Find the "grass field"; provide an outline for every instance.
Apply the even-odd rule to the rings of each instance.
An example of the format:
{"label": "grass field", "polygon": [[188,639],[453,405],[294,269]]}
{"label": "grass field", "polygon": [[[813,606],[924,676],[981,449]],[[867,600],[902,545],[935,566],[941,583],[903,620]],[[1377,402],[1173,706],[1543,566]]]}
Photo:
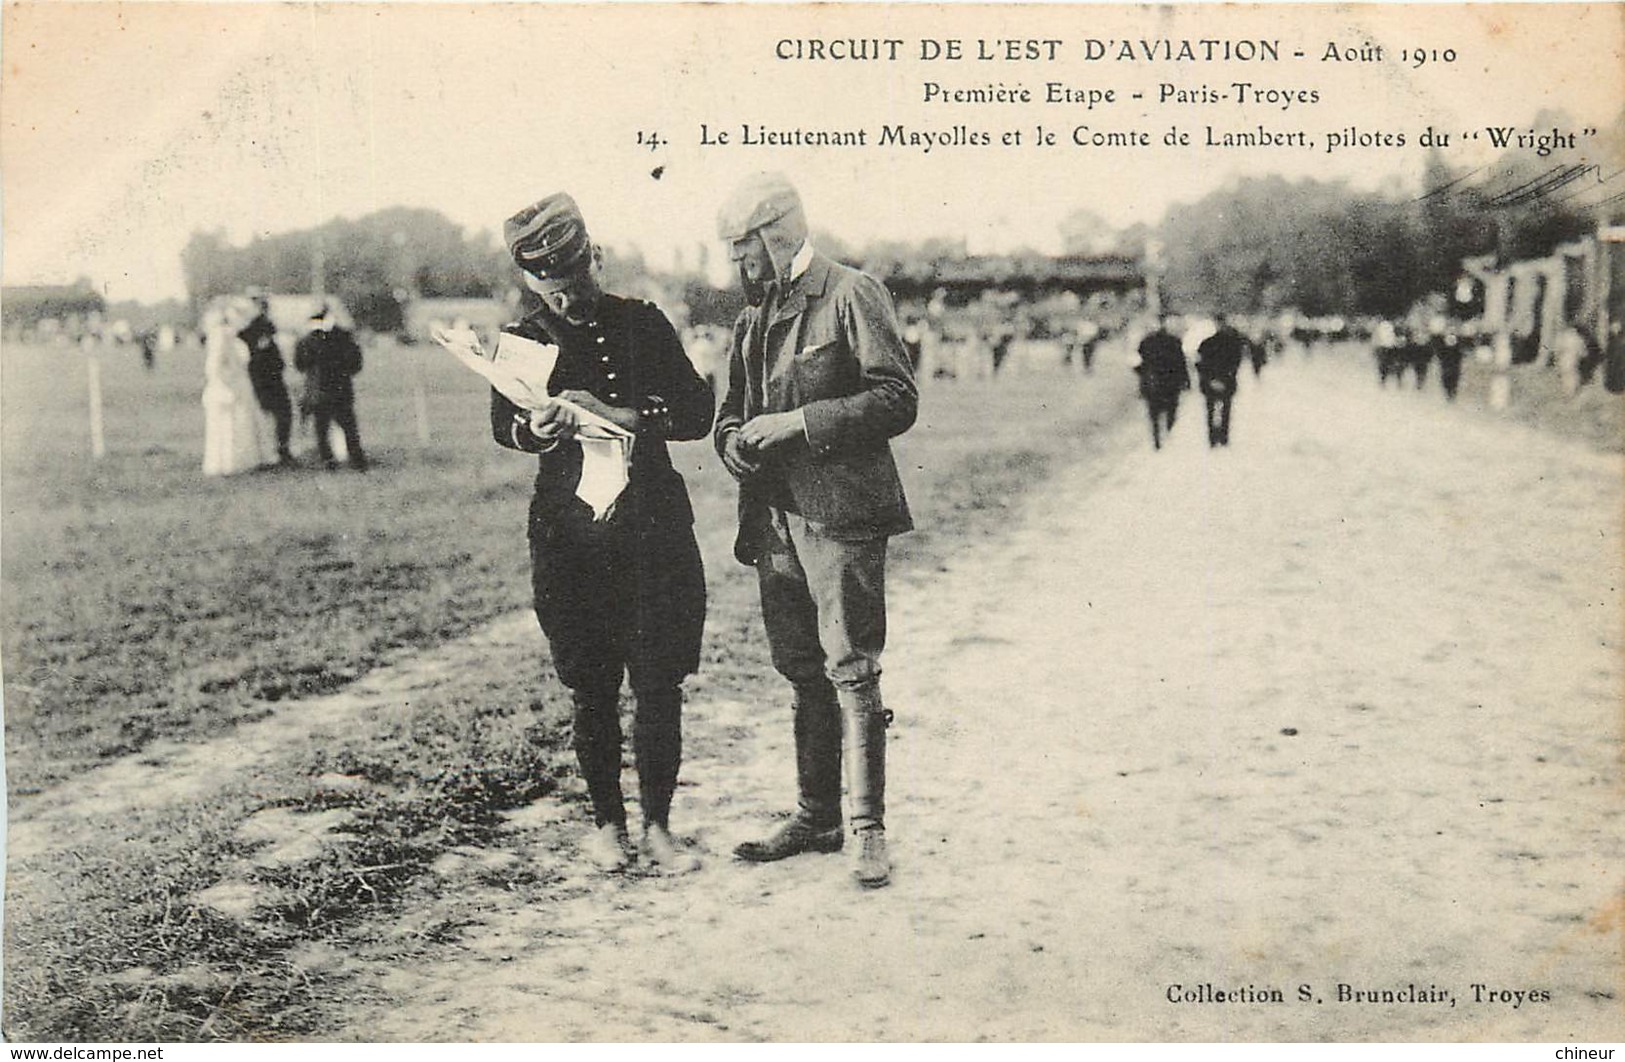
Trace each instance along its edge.
{"label": "grass field", "polygon": [[[136,750],[158,735],[185,737],[215,731],[280,699],[336,688],[393,650],[441,641],[514,604],[525,552],[512,533],[529,482],[527,462],[490,444],[482,429],[483,391],[423,349],[376,350],[361,382],[360,414],[365,439],[378,460],[373,475],[270,471],[212,480],[201,477],[200,355],[177,351],[146,375],[133,357],[102,359],[108,456],[90,460],[83,357],[74,352],[8,347],[3,366],[4,599],[3,640],[12,792],[56,782],[100,758]],[[412,401],[414,379],[433,395],[430,444],[419,443]]]}
{"label": "grass field", "polygon": [[[523,524],[533,463],[488,441],[483,387],[431,349],[376,347],[358,384],[358,412],[374,470],[366,475],[305,469],[208,480],[201,477],[200,355],[174,353],[147,375],[135,360],[103,359],[108,456],[92,462],[85,422],[85,365],[78,353],[9,346],[0,362],[3,648],[11,816],[28,816],[29,798],[159,739],[205,740],[292,699],[339,688],[399,654],[441,643],[529,604]],[[234,1040],[319,1035],[358,986],[327,982],[296,958],[315,945],[402,959],[455,935],[455,926],[407,926],[379,916],[433,883],[422,872],[451,846],[489,842],[501,827],[495,813],[553,789],[570,765],[561,741],[566,702],[544,659],[496,654],[478,675],[451,678],[401,714],[328,735],[243,779],[224,778],[210,799],[167,812],[87,822],[94,839],[68,860],[11,863],[8,883],[5,1024],[10,1039]],[[1032,377],[927,390],[919,424],[897,447],[920,530],[893,544],[898,575],[925,578],[951,552],[997,531],[1004,510],[1050,470],[1099,444],[1105,426],[1133,409],[1127,374],[1101,369],[1091,378]],[[688,684],[691,699],[714,691],[776,704],[784,695],[768,666],[750,574],[730,560],[734,490],[705,442],[674,449],[693,494],[711,592],[704,669]],[[296,865],[263,872],[282,900],[248,920],[227,919],[193,898],[249,846],[235,831],[246,816],[269,807],[343,808],[355,818],[349,842]],[[419,385],[429,397],[429,442],[421,442],[413,398]],[[365,778],[366,791],[334,792],[322,779]]]}

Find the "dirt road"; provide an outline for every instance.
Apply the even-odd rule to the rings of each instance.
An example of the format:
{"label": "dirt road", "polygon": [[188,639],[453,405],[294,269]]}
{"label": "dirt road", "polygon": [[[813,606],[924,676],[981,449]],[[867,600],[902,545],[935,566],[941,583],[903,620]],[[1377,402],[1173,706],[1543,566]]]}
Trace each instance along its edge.
{"label": "dirt road", "polygon": [[850,886],[842,857],[808,856],[770,867],[731,864],[728,849],[763,829],[793,794],[785,708],[694,700],[687,728],[717,752],[689,758],[674,820],[693,831],[708,863],[691,878],[603,880],[572,870],[526,898],[478,886],[484,861],[531,858],[580,827],[552,800],[514,816],[514,848],[447,866],[440,915],[474,922],[440,963],[370,972],[389,1005],[358,1013],[348,1035],[367,1040],[1616,1039],[1625,1034],[1620,763],[1620,470],[1617,459],[1445,406],[1437,394],[1379,393],[1349,366],[1291,361],[1244,385],[1231,449],[1209,452],[1191,400],[1169,448],[1154,454],[1137,423],[1044,489],[1005,538],[924,579],[896,585],[886,691],[895,710],[890,822],[896,865],[893,887],[867,895]]}
{"label": "dirt road", "polygon": [[[593,876],[571,858],[582,829],[580,805],[549,796],[513,814],[499,845],[450,851],[390,919],[404,940],[453,925],[453,939],[405,965],[311,943],[289,960],[358,995],[338,1036],[367,1041],[690,1040],[1602,1040],[1625,1036],[1621,693],[1621,483],[1619,459],[1444,404],[1436,393],[1378,392],[1359,365],[1291,359],[1243,386],[1230,450],[1208,451],[1195,401],[1160,454],[1138,421],[1088,444],[1088,454],[1037,491],[1007,531],[957,552],[941,571],[897,580],[885,689],[894,710],[889,823],[896,865],[892,888],[861,894],[837,855],[748,867],[727,859],[733,844],[764,831],[794,797],[787,708],[722,699],[698,681],[686,714],[688,757],[673,819],[707,858],[700,873],[681,878]],[[392,709],[456,670],[487,667],[493,652],[535,653],[535,623],[521,614],[467,641],[400,661],[332,697],[280,705],[276,714],[205,745],[157,746],[35,800],[7,837],[14,862],[89,845],[92,825],[203,792],[349,718]],[[243,825],[271,860],[305,858],[342,824],[341,810],[303,817],[272,806]],[[265,897],[231,874],[198,901],[245,919]],[[514,867],[536,869],[533,882],[515,889]]]}

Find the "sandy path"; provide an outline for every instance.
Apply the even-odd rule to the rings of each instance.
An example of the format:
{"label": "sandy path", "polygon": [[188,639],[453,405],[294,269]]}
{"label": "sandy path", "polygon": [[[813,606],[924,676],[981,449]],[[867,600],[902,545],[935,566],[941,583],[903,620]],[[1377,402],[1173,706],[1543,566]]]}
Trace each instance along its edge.
{"label": "sandy path", "polygon": [[[761,868],[726,861],[732,843],[756,834],[792,792],[786,709],[694,699],[689,732],[732,735],[725,756],[690,759],[674,817],[711,858],[697,876],[604,881],[571,869],[526,897],[478,886],[479,852],[444,865],[443,914],[479,918],[439,963],[358,971],[392,1003],[357,1013],[347,1035],[364,1040],[747,1039],[1616,1039],[1625,1034],[1620,770],[1620,471],[1618,459],[1445,407],[1436,394],[1379,394],[1351,367],[1289,361],[1238,397],[1234,448],[1209,453],[1192,401],[1169,449],[1154,455],[1137,423],[1044,490],[1000,544],[895,589],[887,699],[896,708],[890,818],[897,868],[891,889],[860,895],[838,857],[808,857]],[[530,860],[580,829],[574,811],[548,799],[514,816],[511,857]],[[1169,1003],[1169,985],[1282,989],[1287,1003]],[[1451,993],[1451,1003],[1336,1003],[1336,985]],[[1537,1002],[1475,1002],[1473,984],[1550,994]]]}

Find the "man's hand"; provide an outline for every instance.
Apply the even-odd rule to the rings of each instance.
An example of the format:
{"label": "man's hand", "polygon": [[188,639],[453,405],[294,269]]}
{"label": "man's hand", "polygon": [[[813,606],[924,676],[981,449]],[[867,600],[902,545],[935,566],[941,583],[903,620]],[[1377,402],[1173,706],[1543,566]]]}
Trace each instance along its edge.
{"label": "man's hand", "polygon": [[540,409],[531,411],[529,415],[528,426],[531,432],[543,445],[551,447],[563,439],[573,437],[578,427],[578,418],[574,411],[561,403],[550,401]]}
{"label": "man's hand", "polygon": [[746,449],[741,442],[739,429],[725,433],[721,456],[725,467],[736,480],[743,481],[756,473],[761,467],[760,459]]}
{"label": "man's hand", "polygon": [[590,412],[607,420],[628,431],[636,431],[638,427],[638,415],[636,410],[608,405],[586,390],[571,389],[561,392],[558,397],[573,403]]}
{"label": "man's hand", "polygon": [[741,445],[749,452],[755,453],[770,450],[785,443],[805,438],[804,418],[798,410],[789,412],[765,414],[754,417],[740,428],[738,434]]}

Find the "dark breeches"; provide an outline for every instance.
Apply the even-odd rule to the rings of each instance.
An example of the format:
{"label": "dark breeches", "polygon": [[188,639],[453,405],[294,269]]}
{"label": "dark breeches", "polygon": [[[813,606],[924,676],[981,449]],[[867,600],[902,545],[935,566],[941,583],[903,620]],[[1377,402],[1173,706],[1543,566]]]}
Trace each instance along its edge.
{"label": "dark breeches", "polygon": [[573,743],[599,824],[625,821],[619,778],[623,737],[619,703],[623,676],[629,677],[635,701],[632,741],[645,823],[665,825],[681,759],[681,682],[698,667],[705,608],[704,572],[691,528],[586,521],[553,522],[533,517],[531,540],[533,590],[537,619],[549,643],[557,674],[574,695]]}

